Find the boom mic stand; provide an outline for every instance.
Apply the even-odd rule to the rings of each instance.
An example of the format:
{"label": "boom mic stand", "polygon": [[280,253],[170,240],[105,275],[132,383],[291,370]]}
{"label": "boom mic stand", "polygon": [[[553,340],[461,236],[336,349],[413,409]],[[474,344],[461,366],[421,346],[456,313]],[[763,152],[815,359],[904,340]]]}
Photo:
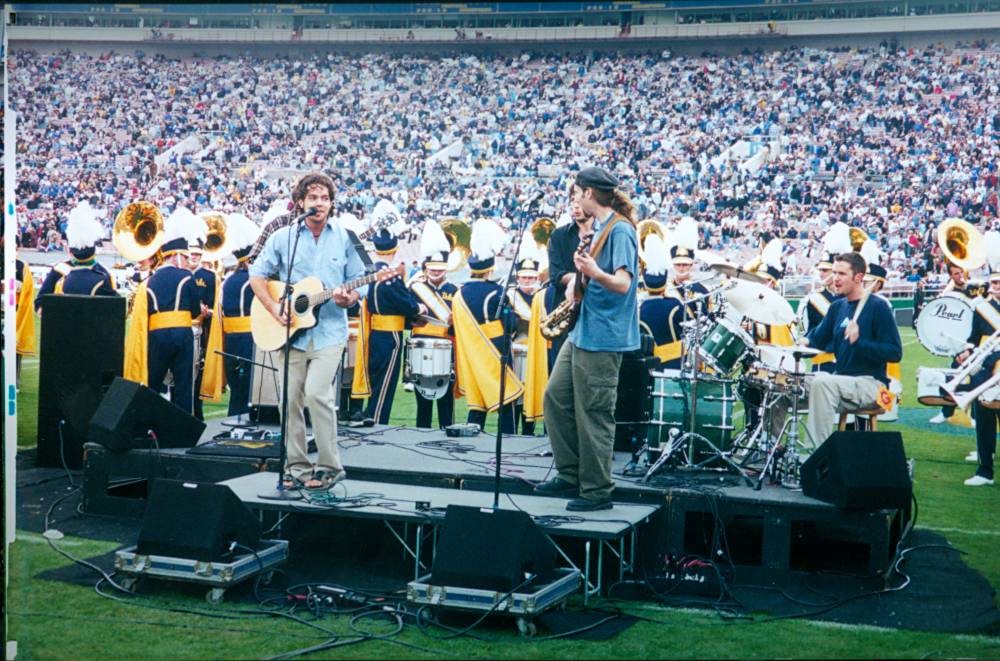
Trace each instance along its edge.
{"label": "boom mic stand", "polygon": [[[532,201],[520,207],[519,214],[519,222],[521,226],[518,235],[518,239],[510,269],[503,290],[498,311],[498,316],[504,328],[500,365],[499,408],[499,415],[495,447],[495,465],[493,510],[499,510],[500,477],[503,435],[503,424],[506,372],[511,363],[511,330],[507,326],[507,310],[509,301],[508,294],[512,289],[512,285],[516,272],[516,267],[523,240],[523,236],[527,226],[526,219],[528,209],[532,208],[541,198],[537,197]],[[511,415],[516,426],[516,419],[512,406]]]}
{"label": "boom mic stand", "polygon": [[278,304],[288,316],[289,322],[286,326],[286,339],[283,349],[283,362],[281,412],[279,447],[279,466],[277,484],[275,490],[259,494],[260,498],[268,500],[293,501],[302,499],[302,495],[295,489],[290,490],[285,488],[283,479],[285,466],[287,458],[287,430],[289,371],[291,344],[291,315],[294,314],[292,296],[292,272],[300,237],[300,223],[315,212],[311,209],[295,219],[290,226],[295,235],[291,248],[284,283],[284,289]]}

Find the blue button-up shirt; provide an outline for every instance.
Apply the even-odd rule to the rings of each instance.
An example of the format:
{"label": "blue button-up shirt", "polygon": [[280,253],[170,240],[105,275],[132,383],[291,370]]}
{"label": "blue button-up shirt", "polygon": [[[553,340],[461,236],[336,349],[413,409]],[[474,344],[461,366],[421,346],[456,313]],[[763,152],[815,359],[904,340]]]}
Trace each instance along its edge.
{"label": "blue button-up shirt", "polygon": [[[365,268],[343,228],[328,221],[317,239],[303,223],[297,226],[300,236],[291,278],[294,283],[309,276],[319,277],[325,289],[331,289],[365,275]],[[317,325],[304,331],[293,340],[293,347],[305,350],[309,348],[311,341],[313,350],[319,350],[338,343],[346,343],[348,335],[346,310],[338,306],[332,300],[316,309]],[[269,278],[273,276],[284,279],[287,273],[288,261],[295,239],[293,227],[287,226],[276,230],[267,240],[260,254],[250,267],[249,272],[251,276]],[[364,296],[367,291],[367,285],[358,289],[360,295]]]}
{"label": "blue button-up shirt", "polygon": [[[626,269],[632,276],[629,288],[624,295],[607,290],[597,280],[590,280],[585,291],[577,322],[568,338],[577,348],[588,351],[621,352],[638,349],[640,345],[637,293],[638,280],[636,276],[638,270],[637,237],[635,230],[629,222],[619,222],[611,229],[611,233],[596,260],[597,265],[605,272],[613,275],[620,269]],[[594,240],[596,241],[602,229],[614,214],[604,219],[594,219]]]}

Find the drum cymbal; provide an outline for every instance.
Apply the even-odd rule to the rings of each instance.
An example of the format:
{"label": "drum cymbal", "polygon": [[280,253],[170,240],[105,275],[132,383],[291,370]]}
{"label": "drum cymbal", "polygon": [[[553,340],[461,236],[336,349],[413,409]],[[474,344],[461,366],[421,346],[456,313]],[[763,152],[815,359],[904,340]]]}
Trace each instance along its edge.
{"label": "drum cymbal", "polygon": [[735,265],[726,263],[709,264],[710,268],[728,277],[754,283],[765,284],[769,281],[765,277],[752,272],[747,271]]}
{"label": "drum cymbal", "polygon": [[799,345],[787,346],[781,346],[771,345],[767,347],[769,351],[772,351],[781,354],[786,354],[791,356],[808,357],[818,355],[823,352],[819,349],[811,347]]}
{"label": "drum cymbal", "polygon": [[738,312],[754,321],[772,325],[790,324],[795,320],[795,314],[793,308],[778,292],[760,284],[741,279],[736,281],[736,285],[722,292],[726,299]]}

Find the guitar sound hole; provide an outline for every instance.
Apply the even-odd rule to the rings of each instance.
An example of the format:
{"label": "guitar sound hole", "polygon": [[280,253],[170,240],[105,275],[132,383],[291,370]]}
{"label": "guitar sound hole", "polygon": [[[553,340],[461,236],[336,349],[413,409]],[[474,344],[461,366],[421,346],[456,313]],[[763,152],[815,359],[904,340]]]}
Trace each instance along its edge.
{"label": "guitar sound hole", "polygon": [[293,308],[295,313],[299,315],[303,314],[308,310],[309,306],[309,300],[307,295],[300,295],[295,298]]}

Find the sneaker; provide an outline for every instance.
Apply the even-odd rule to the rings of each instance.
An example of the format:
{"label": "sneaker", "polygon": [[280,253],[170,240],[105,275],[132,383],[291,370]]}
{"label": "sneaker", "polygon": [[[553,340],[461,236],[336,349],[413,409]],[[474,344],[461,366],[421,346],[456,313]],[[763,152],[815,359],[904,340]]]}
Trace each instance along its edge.
{"label": "sneaker", "polygon": [[347,427],[359,427],[363,425],[364,419],[364,414],[360,411],[355,411],[352,415],[344,420],[342,424]]}
{"label": "sneaker", "polygon": [[994,479],[987,478],[977,474],[970,478],[964,481],[965,486],[973,486],[994,485]]}
{"label": "sneaker", "polygon": [[414,392],[415,388],[414,384],[411,382],[406,382],[403,387],[405,391],[410,392]]}
{"label": "sneaker", "polygon": [[979,460],[977,451],[972,451],[966,456],[965,461],[973,463],[978,463]]}
{"label": "sneaker", "polygon": [[366,427],[372,427],[375,425],[375,421],[372,417],[362,416],[361,426]]}
{"label": "sneaker", "polygon": [[582,512],[604,510],[613,508],[613,500],[609,497],[601,499],[589,499],[580,497],[569,501],[566,506],[567,511],[578,511]]}
{"label": "sneaker", "polygon": [[537,493],[551,495],[576,494],[578,490],[576,485],[557,477],[550,480],[537,484],[533,490]]}
{"label": "sneaker", "polygon": [[928,423],[935,424],[942,424],[947,420],[943,414],[940,413],[930,419]]}

